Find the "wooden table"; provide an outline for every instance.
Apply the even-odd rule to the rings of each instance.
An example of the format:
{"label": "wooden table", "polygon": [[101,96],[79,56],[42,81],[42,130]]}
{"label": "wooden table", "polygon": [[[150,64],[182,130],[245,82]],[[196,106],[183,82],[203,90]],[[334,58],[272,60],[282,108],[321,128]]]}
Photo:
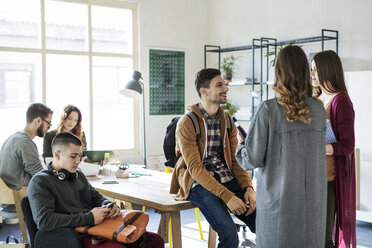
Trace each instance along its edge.
{"label": "wooden table", "polygon": [[162,215],[159,225],[158,233],[167,243],[168,239],[168,226],[169,218],[171,218],[173,247],[178,248],[182,247],[181,233],[180,210],[190,209],[195,207],[190,201],[177,201],[174,199],[175,195],[169,194],[169,190],[171,178],[171,174],[162,172],[147,170],[143,170],[142,173],[150,173],[152,176],[141,176],[137,178],[119,179],[113,179],[118,181],[120,184],[103,184],[103,180],[112,180],[99,175],[97,180],[90,180],[90,182],[102,195],[116,199],[152,208]]}

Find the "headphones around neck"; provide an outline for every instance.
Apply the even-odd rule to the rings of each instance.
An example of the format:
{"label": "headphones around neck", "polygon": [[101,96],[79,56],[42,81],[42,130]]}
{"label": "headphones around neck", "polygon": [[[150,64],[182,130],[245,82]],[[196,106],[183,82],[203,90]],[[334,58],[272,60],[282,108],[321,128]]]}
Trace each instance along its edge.
{"label": "headphones around neck", "polygon": [[76,173],[71,173],[65,169],[62,169],[58,171],[54,170],[51,166],[52,162],[48,164],[48,172],[52,175],[56,176],[59,180],[64,181],[71,181],[75,180],[78,176],[78,174]]}

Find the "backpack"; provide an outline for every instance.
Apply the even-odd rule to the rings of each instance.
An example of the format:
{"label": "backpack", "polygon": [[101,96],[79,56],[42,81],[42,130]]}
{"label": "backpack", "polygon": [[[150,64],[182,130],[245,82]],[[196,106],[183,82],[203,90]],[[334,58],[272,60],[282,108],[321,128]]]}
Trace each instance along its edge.
{"label": "backpack", "polygon": [[[165,156],[166,160],[165,162],[165,166],[169,167],[174,168],[178,160],[182,155],[176,156],[176,139],[175,135],[177,124],[179,120],[182,117],[176,117],[171,120],[171,122],[167,127],[165,136],[163,144],[163,149]],[[192,111],[188,111],[184,114],[187,116],[191,119],[194,126],[194,129],[196,133],[196,140],[197,142],[200,138],[200,128],[197,115]],[[230,121],[227,121],[227,128],[229,134],[232,130],[231,125],[231,119],[228,113],[226,111],[225,113],[225,118]]]}

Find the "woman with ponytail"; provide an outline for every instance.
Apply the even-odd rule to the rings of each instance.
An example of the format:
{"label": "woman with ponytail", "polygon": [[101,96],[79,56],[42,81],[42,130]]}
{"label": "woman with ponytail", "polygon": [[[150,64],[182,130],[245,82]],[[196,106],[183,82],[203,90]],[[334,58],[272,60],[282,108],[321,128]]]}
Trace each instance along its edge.
{"label": "woman with ponytail", "polygon": [[326,212],[327,174],[325,150],[325,137],[326,115],[322,102],[312,97],[312,88],[309,67],[306,55],[299,46],[286,46],[278,55],[275,66],[275,76],[273,88],[278,97],[263,102],[259,107],[254,119],[251,124],[245,142],[239,146],[236,152],[236,157],[241,166],[250,170],[258,168],[257,179],[257,199],[256,240],[258,248],[284,247],[324,247],[325,239]]}

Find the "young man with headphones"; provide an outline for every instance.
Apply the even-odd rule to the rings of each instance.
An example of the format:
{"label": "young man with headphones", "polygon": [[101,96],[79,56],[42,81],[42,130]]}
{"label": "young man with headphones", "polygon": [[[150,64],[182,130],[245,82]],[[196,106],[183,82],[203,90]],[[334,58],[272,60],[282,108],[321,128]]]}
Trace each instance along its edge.
{"label": "young man with headphones", "polygon": [[[74,248],[83,246],[79,235],[73,228],[80,226],[92,226],[100,223],[106,218],[115,217],[121,214],[120,208],[101,195],[89,182],[82,172],[78,168],[82,154],[82,141],[75,135],[68,132],[61,132],[53,139],[52,144],[53,161],[48,165],[48,169],[42,171],[35,175],[31,180],[28,189],[28,195],[34,221],[37,225],[38,231],[36,234],[34,243],[36,247],[67,247]],[[152,233],[147,233],[150,240],[145,247],[164,247],[164,243],[160,236]],[[126,245],[121,247],[139,247],[142,238],[132,244]],[[119,244],[113,244],[115,248]]]}

